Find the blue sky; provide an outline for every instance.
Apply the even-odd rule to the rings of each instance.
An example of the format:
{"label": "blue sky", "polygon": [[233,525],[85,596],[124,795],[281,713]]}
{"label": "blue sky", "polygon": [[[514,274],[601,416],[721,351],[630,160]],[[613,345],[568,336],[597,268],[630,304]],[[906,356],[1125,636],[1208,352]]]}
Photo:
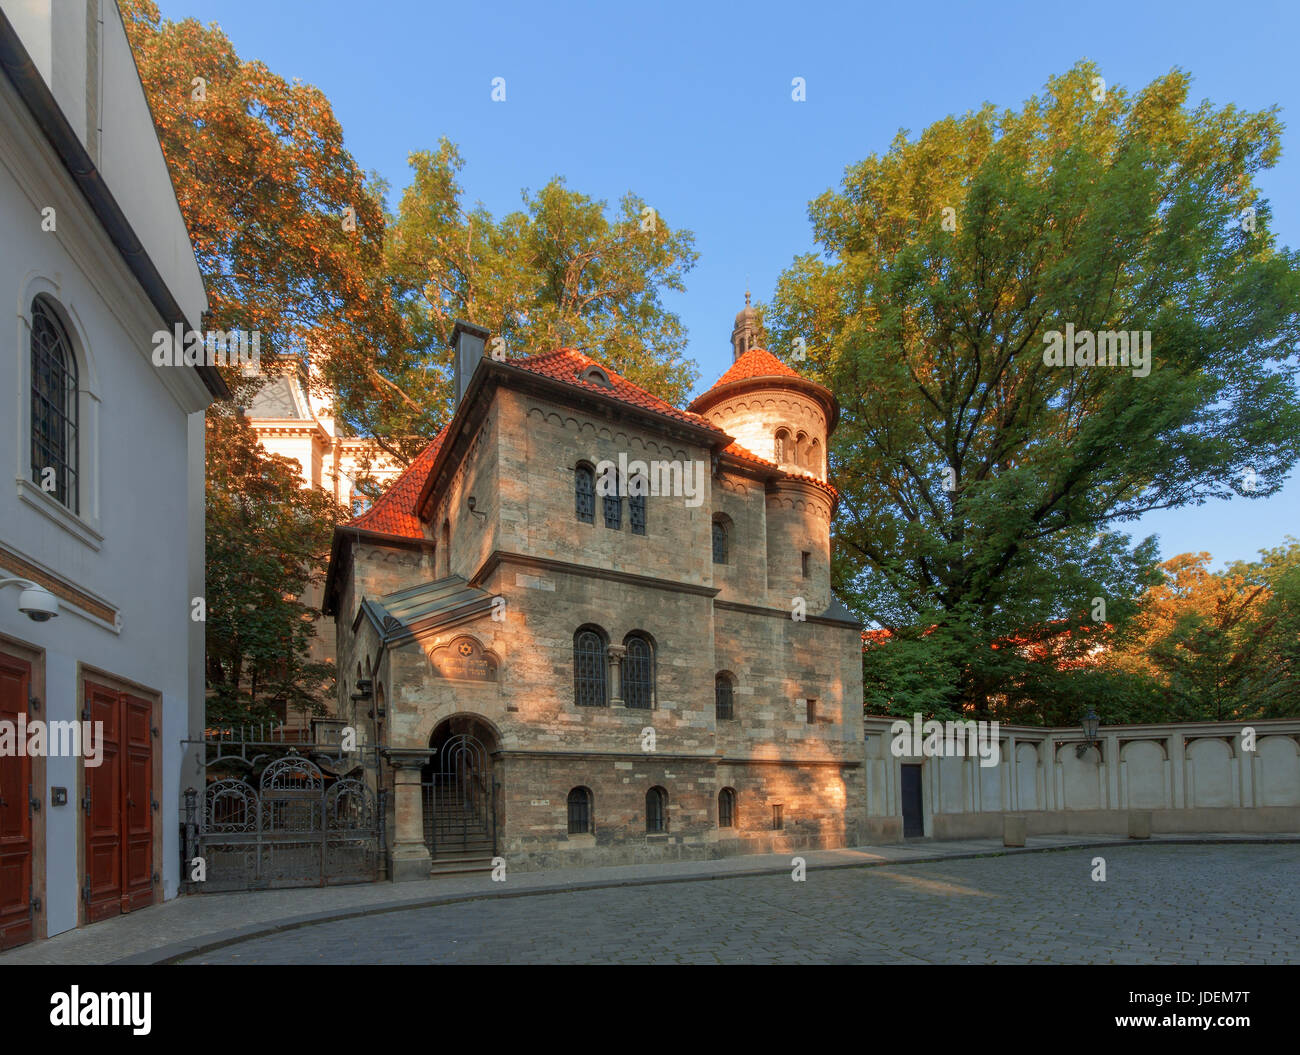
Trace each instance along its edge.
{"label": "blue sky", "polygon": [[[887,147],[900,127],[916,133],[935,120],[989,103],[1014,107],[1083,57],[1097,62],[1108,83],[1136,90],[1176,65],[1194,75],[1193,98],[1255,110],[1277,104],[1287,125],[1281,162],[1260,180],[1282,244],[1300,246],[1300,85],[1293,48],[1300,37],[1300,5],[1293,2],[1059,3],[654,3],[650,4],[469,2],[290,0],[158,0],[164,16],[220,23],[243,58],[259,58],[278,74],[318,85],[330,99],[354,157],[389,180],[396,196],[409,181],[406,155],[449,137],[464,155],[463,186],[497,215],[520,206],[520,194],[562,174],[571,188],[612,203],[629,190],[641,195],[670,225],[694,230],[700,258],[683,294],[668,300],[689,328],[691,354],[706,388],[730,363],[729,333],[748,280],[756,300],[767,300],[791,258],[813,248],[806,203],[839,182],[845,167]],[[1300,531],[1300,478],[1270,500],[1239,500],[1149,515],[1128,528],[1136,535],[1160,534],[1162,555],[1207,549],[1217,560],[1246,559]],[[807,102],[791,102],[791,79],[806,78]],[[506,104],[490,100],[491,80],[506,78]]]}

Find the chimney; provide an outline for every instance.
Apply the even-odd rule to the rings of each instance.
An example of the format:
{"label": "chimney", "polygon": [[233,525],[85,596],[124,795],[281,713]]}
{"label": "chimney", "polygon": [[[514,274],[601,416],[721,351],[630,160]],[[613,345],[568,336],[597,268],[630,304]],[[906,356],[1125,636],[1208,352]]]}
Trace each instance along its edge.
{"label": "chimney", "polygon": [[485,345],[490,331],[458,319],[454,325],[451,341],[453,352],[454,382],[454,393],[455,397],[453,411],[458,410],[465,392],[468,388],[479,361],[483,358]]}

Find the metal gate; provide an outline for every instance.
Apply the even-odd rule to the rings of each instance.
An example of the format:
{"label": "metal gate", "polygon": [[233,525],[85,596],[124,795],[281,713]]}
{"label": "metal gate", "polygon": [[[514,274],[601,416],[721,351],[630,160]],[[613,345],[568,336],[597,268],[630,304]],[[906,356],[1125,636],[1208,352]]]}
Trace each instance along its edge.
{"label": "metal gate", "polygon": [[468,734],[458,734],[448,738],[432,761],[422,787],[425,840],[434,858],[495,856],[495,792],[486,750],[480,741]]}
{"label": "metal gate", "polygon": [[[263,772],[257,788],[241,779],[222,779],[206,787],[198,822],[191,816],[187,830],[193,832],[193,850],[188,852],[187,879],[195,857],[202,858],[205,880],[192,886],[209,892],[365,882],[380,878],[383,824],[371,790],[359,779],[341,779],[326,787],[323,772],[309,758],[288,756],[271,763]],[[187,811],[194,813],[193,799],[187,800]]]}

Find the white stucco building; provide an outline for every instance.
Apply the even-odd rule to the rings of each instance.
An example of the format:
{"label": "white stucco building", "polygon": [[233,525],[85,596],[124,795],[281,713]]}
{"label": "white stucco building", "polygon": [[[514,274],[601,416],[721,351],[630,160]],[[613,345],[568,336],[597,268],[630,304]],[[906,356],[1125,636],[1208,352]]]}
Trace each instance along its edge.
{"label": "white stucco building", "polygon": [[194,756],[183,758],[183,742],[203,721],[203,623],[191,620],[191,599],[203,595],[203,410],[226,389],[209,366],[154,367],[151,336],[160,330],[199,329],[207,306],[203,284],[117,7],[112,0],[0,0],[0,303],[8,308],[0,319],[0,464],[15,475],[0,490],[0,578],[35,582],[58,598],[58,617],[37,622],[20,611],[21,584],[0,588],[0,723],[104,722],[99,766],[82,754],[20,754],[0,736],[0,949],[175,897],[180,876],[179,811],[184,786],[202,780]]}

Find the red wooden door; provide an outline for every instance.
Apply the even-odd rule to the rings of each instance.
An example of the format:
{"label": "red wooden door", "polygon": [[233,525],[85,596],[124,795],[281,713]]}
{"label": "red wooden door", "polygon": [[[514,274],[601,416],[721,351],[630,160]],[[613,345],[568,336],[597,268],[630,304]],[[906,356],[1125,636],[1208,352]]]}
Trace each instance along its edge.
{"label": "red wooden door", "polygon": [[86,716],[93,734],[95,723],[102,723],[102,756],[100,766],[84,766],[85,793],[85,874],[83,894],[86,904],[87,922],[96,922],[121,912],[123,864],[122,809],[121,705],[118,692],[87,681],[85,687]]}
{"label": "red wooden door", "polygon": [[122,732],[124,849],[121,910],[127,912],[151,904],[153,900],[153,844],[151,703],[145,699],[123,693],[121,725]]}
{"label": "red wooden door", "polygon": [[87,908],[87,923],[153,904],[153,866],[152,705],[148,700],[86,682],[86,714],[91,723],[102,722],[102,765],[84,768],[88,798],[86,804],[86,875],[83,893]]}
{"label": "red wooden door", "polygon": [[[31,759],[24,753],[20,755],[16,751],[0,755],[0,950],[32,941],[34,935],[31,899],[33,843],[31,809]],[[13,723],[7,728],[15,728],[20,714],[28,710],[31,671],[29,663],[0,653],[0,722]]]}

